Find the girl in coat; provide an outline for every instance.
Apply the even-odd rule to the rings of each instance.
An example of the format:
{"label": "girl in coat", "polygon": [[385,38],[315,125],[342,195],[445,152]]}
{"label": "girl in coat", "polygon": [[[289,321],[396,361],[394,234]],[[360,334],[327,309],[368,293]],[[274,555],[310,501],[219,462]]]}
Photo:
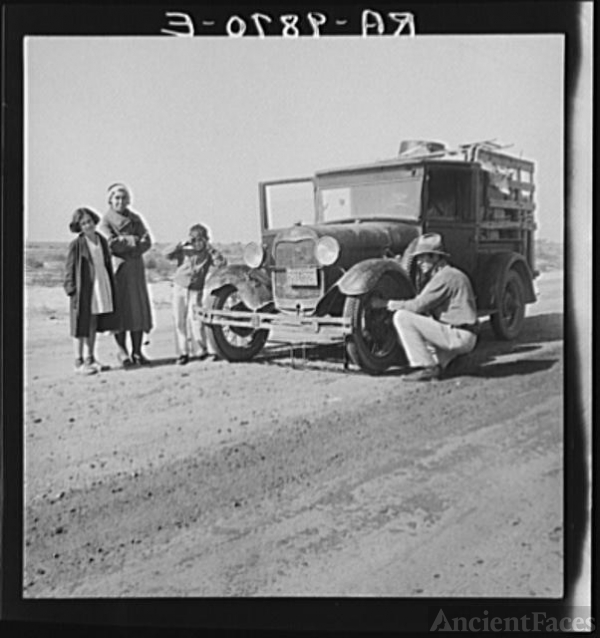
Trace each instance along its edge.
{"label": "girl in coat", "polygon": [[98,214],[87,208],[78,208],[74,213],[69,229],[79,235],[69,246],[65,270],[64,288],[70,299],[70,322],[71,334],[75,339],[75,371],[84,374],[93,374],[107,368],[96,360],[94,351],[97,331],[106,331],[114,328],[114,286],[113,273],[109,248],[106,239],[96,232],[96,227],[100,220]]}
{"label": "girl in coat", "polygon": [[[141,350],[143,333],[149,333],[152,328],[151,308],[145,276],[145,269],[142,256],[152,245],[151,237],[141,217],[130,209],[131,195],[129,189],[123,184],[117,183],[110,186],[108,190],[109,209],[104,216],[99,230],[107,237],[113,260],[118,327],[115,336],[118,347],[118,357],[124,368],[133,364],[146,365],[150,363]],[[131,356],[127,348],[126,333],[130,332],[131,346]]]}

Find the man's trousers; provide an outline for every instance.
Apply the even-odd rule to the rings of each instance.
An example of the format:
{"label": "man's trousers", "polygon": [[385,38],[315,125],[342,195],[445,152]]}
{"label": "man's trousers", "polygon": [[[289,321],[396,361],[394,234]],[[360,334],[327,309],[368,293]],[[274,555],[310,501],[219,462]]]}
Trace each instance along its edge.
{"label": "man's trousers", "polygon": [[468,330],[456,328],[440,322],[430,317],[424,316],[407,310],[401,309],[394,312],[393,322],[411,367],[428,367],[439,365],[444,369],[451,360],[458,356],[472,351],[475,347],[477,340],[477,336]]}

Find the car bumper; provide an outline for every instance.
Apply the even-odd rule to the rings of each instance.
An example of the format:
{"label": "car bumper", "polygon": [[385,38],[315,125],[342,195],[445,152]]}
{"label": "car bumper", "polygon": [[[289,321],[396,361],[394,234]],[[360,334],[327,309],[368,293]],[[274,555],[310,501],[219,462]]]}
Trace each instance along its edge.
{"label": "car bumper", "polygon": [[350,318],[328,316],[316,317],[292,314],[217,310],[198,308],[195,316],[206,325],[218,325],[256,330],[270,330],[277,329],[298,330],[304,332],[318,333],[326,331],[328,333],[337,333],[341,338],[351,333],[351,322]]}

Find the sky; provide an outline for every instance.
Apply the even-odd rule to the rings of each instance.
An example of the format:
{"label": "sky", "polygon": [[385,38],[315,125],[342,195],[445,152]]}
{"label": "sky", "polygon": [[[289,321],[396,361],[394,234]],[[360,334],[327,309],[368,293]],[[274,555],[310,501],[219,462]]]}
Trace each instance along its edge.
{"label": "sky", "polygon": [[27,37],[25,44],[25,240],[70,241],[69,221],[75,208],[87,206],[102,214],[107,208],[106,188],[117,180],[127,183],[133,194],[132,208],[145,218],[155,242],[173,242],[186,238],[189,227],[198,222],[208,224],[214,242],[254,241],[260,238],[258,183],[265,180],[309,176],[319,170],[394,158],[402,140],[424,139],[442,141],[453,147],[466,142],[492,139],[512,147],[508,151],[536,162],[538,236],[555,241],[563,241],[564,37],[560,35],[461,36],[276,38],[76,37]]}

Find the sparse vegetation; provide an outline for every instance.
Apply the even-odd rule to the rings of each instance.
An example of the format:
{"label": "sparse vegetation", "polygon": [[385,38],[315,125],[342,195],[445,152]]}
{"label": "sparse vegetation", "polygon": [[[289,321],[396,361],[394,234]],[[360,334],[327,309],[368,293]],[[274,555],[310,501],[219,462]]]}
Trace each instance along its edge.
{"label": "sparse vegetation", "polygon": [[62,285],[64,277],[64,265],[66,261],[68,247],[68,243],[50,243],[40,242],[27,244],[25,252],[25,281],[26,285],[33,285],[49,287]]}
{"label": "sparse vegetation", "polygon": [[[39,242],[27,244],[25,258],[25,285],[49,286],[61,286],[64,278],[64,266],[66,259],[68,247],[68,243],[50,243]],[[168,260],[162,253],[167,244],[155,244],[144,256],[147,273],[148,281],[152,283],[170,280],[175,272],[176,266],[175,262]],[[563,269],[564,244],[540,238],[536,243],[536,266],[540,272],[546,272]],[[221,251],[230,264],[241,264],[244,244],[240,242],[235,242],[228,244],[215,244],[216,248]]]}
{"label": "sparse vegetation", "polygon": [[564,266],[564,247],[562,243],[555,242],[544,239],[538,239],[536,242],[536,267],[541,273],[556,270],[562,270]]}
{"label": "sparse vegetation", "polygon": [[224,244],[215,244],[216,248],[221,251],[221,252],[230,264],[239,264],[243,263],[243,254],[244,244],[240,242],[234,242],[236,243]]}
{"label": "sparse vegetation", "polygon": [[[176,269],[176,262],[168,259],[164,256],[163,252],[167,245],[165,244],[155,244],[144,256],[144,261],[147,272],[148,281],[152,283],[168,280],[172,278]],[[234,264],[242,263],[243,244],[238,242],[231,244],[215,244],[215,247],[222,253],[229,263]]]}
{"label": "sparse vegetation", "polygon": [[144,261],[147,273],[148,281],[153,282],[168,280],[172,277],[176,267],[175,263],[167,259],[162,253],[163,247],[155,245],[144,255]]}
{"label": "sparse vegetation", "polygon": [[44,267],[44,262],[37,257],[33,255],[26,255],[26,269],[39,269]]}

